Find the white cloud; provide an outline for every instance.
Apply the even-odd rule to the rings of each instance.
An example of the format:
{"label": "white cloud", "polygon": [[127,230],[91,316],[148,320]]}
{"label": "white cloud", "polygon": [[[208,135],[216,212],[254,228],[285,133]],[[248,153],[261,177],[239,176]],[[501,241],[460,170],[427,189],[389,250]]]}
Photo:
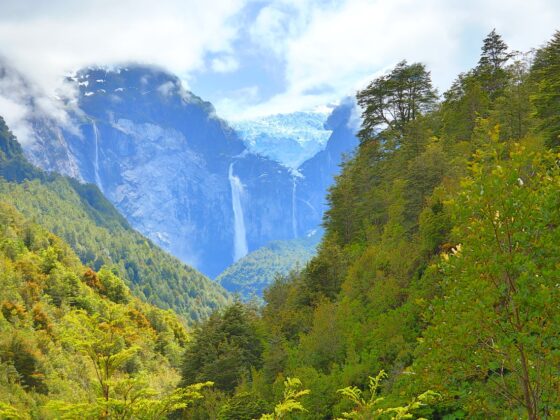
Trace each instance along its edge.
{"label": "white cloud", "polygon": [[294,30],[294,24],[284,24],[284,15],[273,6],[263,9],[252,29],[264,45],[274,44],[274,50],[282,53],[286,64],[286,90],[265,102],[244,109],[244,115],[255,116],[311,107],[351,94],[381,72],[403,59],[424,62],[431,71],[434,82],[441,92],[446,89],[459,72],[467,70],[476,64],[483,37],[495,27],[513,49],[524,50],[538,46],[550,38],[560,21],[560,4],[555,0],[476,0],[467,2],[456,0],[349,0],[342,2],[329,2],[329,7],[322,7],[314,2],[304,0],[297,16],[304,15],[305,25]]}
{"label": "white cloud", "polygon": [[[156,5],[152,0],[92,0],[77,2],[70,0],[28,0],[2,0],[0,19],[0,76],[4,65],[8,70],[0,80],[0,112],[22,144],[34,142],[34,134],[30,122],[35,117],[52,118],[65,128],[74,131],[66,111],[76,105],[75,93],[68,84],[62,83],[63,76],[89,65],[111,66],[131,62],[155,65],[171,70],[185,80],[194,69],[204,69],[204,58],[207,53],[219,53],[231,50],[231,43],[237,35],[238,29],[233,18],[242,8],[247,0],[213,0],[211,8],[197,0],[159,0]],[[188,96],[180,85],[178,90]],[[26,78],[19,78],[18,71]],[[165,94],[165,86],[160,93]]]}
{"label": "white cloud", "polygon": [[232,56],[225,56],[223,57],[216,58],[211,61],[211,67],[214,72],[221,73],[226,73],[236,71],[239,67],[239,62]]}
{"label": "white cloud", "polygon": [[235,90],[228,92],[228,96],[221,99],[215,104],[216,108],[220,110],[219,116],[223,117],[226,116],[230,121],[242,119],[245,117],[243,110],[249,108],[251,103],[252,104],[259,101],[259,94],[260,90],[258,86],[254,85],[251,86]]}
{"label": "white cloud", "polygon": [[246,0],[212,0],[211,5],[197,0],[160,0],[156,3],[151,0],[93,0],[76,2],[69,0],[31,1],[3,0],[0,18],[0,53],[9,59],[10,63],[28,75],[41,86],[52,91],[62,74],[92,64],[110,65],[126,62],[136,62],[154,64],[164,67],[184,77],[192,70],[203,68],[205,53],[228,51],[237,33],[236,23],[232,18],[241,10]]}
{"label": "white cloud", "polygon": [[159,86],[158,87],[157,89],[158,93],[165,97],[169,97],[172,93],[176,88],[176,87],[175,83],[171,81],[167,81]]}
{"label": "white cloud", "polygon": [[0,95],[0,105],[1,115],[5,120],[12,133],[19,139],[25,140],[33,139],[33,135],[32,130],[26,122],[26,118],[28,114],[28,109],[23,105],[9,98]]}
{"label": "white cloud", "polygon": [[[177,73],[183,81],[188,81],[192,72],[198,72],[197,78],[204,78],[204,72],[213,73],[216,92],[223,92],[218,73],[230,78],[242,73],[241,79],[251,88],[234,90],[216,104],[219,114],[231,118],[243,118],[312,108],[336,101],[362,87],[371,79],[404,58],[426,63],[440,92],[446,89],[458,73],[471,67],[476,63],[482,39],[494,26],[513,49],[526,50],[548,40],[560,20],[560,3],[556,0],[349,0],[218,0],[204,3],[200,0],[121,0],[90,0],[77,2],[70,0],[0,0],[2,11],[0,15],[0,54],[51,95],[62,74],[92,64],[109,66],[129,62],[136,62],[157,65]],[[272,64],[274,75],[262,82],[283,85],[282,92],[263,102],[265,87],[253,88],[263,80],[250,78],[259,72],[266,73]],[[261,68],[256,71],[239,60],[248,55]],[[2,106],[15,115],[19,111],[5,97]],[[60,109],[45,100],[44,107],[60,117]],[[245,14],[246,6],[254,13]]]}

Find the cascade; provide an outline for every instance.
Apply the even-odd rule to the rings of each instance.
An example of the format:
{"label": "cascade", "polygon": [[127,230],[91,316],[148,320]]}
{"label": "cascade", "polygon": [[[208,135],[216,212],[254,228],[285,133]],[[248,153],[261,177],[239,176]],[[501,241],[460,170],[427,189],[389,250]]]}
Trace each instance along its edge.
{"label": "cascade", "polygon": [[297,177],[293,176],[292,201],[292,227],[294,239],[298,237],[297,229],[296,208],[296,178]]}
{"label": "cascade", "polygon": [[228,176],[230,184],[232,196],[232,208],[234,216],[234,255],[233,253],[234,262],[246,255],[248,250],[242,205],[241,200],[241,196],[243,195],[244,191],[243,185],[238,177],[233,174],[233,163],[231,163],[229,167],[229,172]]}
{"label": "cascade", "polygon": [[91,120],[93,128],[94,137],[95,143],[94,166],[95,176],[95,182],[101,191],[103,192],[103,188],[99,174],[99,149],[98,138],[99,136],[98,129],[94,120]]}

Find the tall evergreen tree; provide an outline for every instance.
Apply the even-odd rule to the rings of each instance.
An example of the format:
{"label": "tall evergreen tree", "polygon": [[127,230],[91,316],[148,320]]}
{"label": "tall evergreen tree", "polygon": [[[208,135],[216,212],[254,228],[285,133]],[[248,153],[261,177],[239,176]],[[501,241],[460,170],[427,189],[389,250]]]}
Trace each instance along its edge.
{"label": "tall evergreen tree", "polygon": [[492,99],[496,98],[503,90],[507,83],[508,77],[508,73],[505,68],[508,61],[512,58],[513,54],[508,51],[508,46],[494,28],[483,41],[482,52],[476,70],[477,75],[480,77],[484,88]]}
{"label": "tall evergreen tree", "polygon": [[248,309],[240,303],[236,303],[225,310],[223,314],[215,314],[194,333],[192,342],[185,354],[182,370],[183,384],[189,385],[197,382],[197,378],[213,378],[216,388],[228,392],[232,392],[244,376],[250,373],[251,368],[259,368],[262,364],[261,358],[263,347],[252,323]]}

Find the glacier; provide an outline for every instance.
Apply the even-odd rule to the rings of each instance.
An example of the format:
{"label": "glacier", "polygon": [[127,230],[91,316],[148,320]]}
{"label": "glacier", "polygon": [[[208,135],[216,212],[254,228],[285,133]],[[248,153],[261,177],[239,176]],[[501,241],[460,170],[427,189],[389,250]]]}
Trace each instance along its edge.
{"label": "glacier", "polygon": [[260,154],[276,161],[289,168],[296,169],[304,162],[326,147],[327,142],[332,132],[324,126],[329,114],[322,112],[295,112],[287,114],[279,114],[230,122],[250,151]]}

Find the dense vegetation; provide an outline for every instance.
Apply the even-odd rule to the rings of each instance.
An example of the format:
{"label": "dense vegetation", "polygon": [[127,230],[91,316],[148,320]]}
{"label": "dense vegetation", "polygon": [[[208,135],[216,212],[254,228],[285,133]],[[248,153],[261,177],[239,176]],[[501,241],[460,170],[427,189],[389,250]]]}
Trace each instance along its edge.
{"label": "dense vegetation", "polygon": [[[356,96],[363,110],[362,140],[354,157],[347,161],[329,194],[330,208],[325,217],[325,234],[316,256],[300,271],[281,276],[264,292],[265,306],[236,303],[212,315],[188,335],[175,315],[133,298],[119,274],[129,257],[126,253],[97,270],[87,269],[59,238],[26,219],[9,204],[0,202],[0,414],[4,417],[55,418],[59,417],[232,419],[341,418],[560,418],[560,193],[560,32],[534,54],[512,53],[495,30],[484,40],[480,61],[475,68],[461,75],[440,100],[432,86],[428,69],[423,64],[401,62],[391,72],[375,80]],[[90,220],[100,207],[68,180],[44,175],[20,159],[16,142],[0,142],[2,176],[19,182],[1,182],[2,198],[48,226],[60,230],[80,253],[80,244],[87,239],[77,222],[82,219],[95,239],[88,262],[107,258],[119,246],[93,228]],[[51,213],[52,206],[74,212],[68,228]],[[88,203],[80,220],[74,202]],[[81,237],[72,240],[74,229]]]}
{"label": "dense vegetation", "polygon": [[277,275],[286,276],[291,270],[300,270],[316,253],[316,249],[319,238],[318,234],[310,237],[288,240],[282,240],[274,241],[250,253],[233,264],[221,273],[215,280],[231,293],[236,293],[244,300],[261,297],[264,290],[273,283]]}
{"label": "dense vegetation", "polygon": [[[325,234],[315,258],[300,272],[280,278],[264,293],[266,304],[260,312],[249,307],[234,317],[227,311],[200,326],[184,359],[183,382],[211,379],[204,372],[222,372],[220,365],[239,374],[192,407],[191,418],[251,419],[273,410],[274,401],[282,401],[286,377],[299,378],[305,391],[291,401],[293,418],[409,418],[417,416],[436,418],[556,418],[560,416],[560,309],[560,166],[560,32],[546,45],[532,54],[513,53],[494,30],[484,41],[478,66],[460,75],[440,100],[432,86],[429,72],[423,64],[402,62],[356,95],[364,113],[361,141],[355,157],[347,161],[329,194],[330,208],[325,217]],[[224,359],[219,351],[201,361],[197,355],[205,349],[220,349],[229,344],[228,354],[253,352],[250,358]],[[263,351],[256,352],[254,332],[258,334]]]}
{"label": "dense vegetation", "polygon": [[126,221],[104,197],[96,187],[54,174],[47,174],[29,164],[23,155],[21,148],[0,117],[0,202],[10,203],[26,216],[63,238],[74,250],[84,264],[96,270],[106,267],[116,272],[127,284],[135,295],[163,309],[172,308],[189,322],[203,319],[228,302],[228,296],[222,288],[196,271],[163,251],[130,227]]}
{"label": "dense vegetation", "polygon": [[124,282],[106,267],[96,272],[82,265],[75,253],[61,239],[26,219],[10,205],[0,202],[0,417],[10,419],[47,418],[127,418],[160,419],[168,413],[181,409],[201,396],[199,391],[210,383],[198,384],[185,388],[176,388],[180,377],[177,369],[189,335],[176,314],[156,308],[133,297]]}

